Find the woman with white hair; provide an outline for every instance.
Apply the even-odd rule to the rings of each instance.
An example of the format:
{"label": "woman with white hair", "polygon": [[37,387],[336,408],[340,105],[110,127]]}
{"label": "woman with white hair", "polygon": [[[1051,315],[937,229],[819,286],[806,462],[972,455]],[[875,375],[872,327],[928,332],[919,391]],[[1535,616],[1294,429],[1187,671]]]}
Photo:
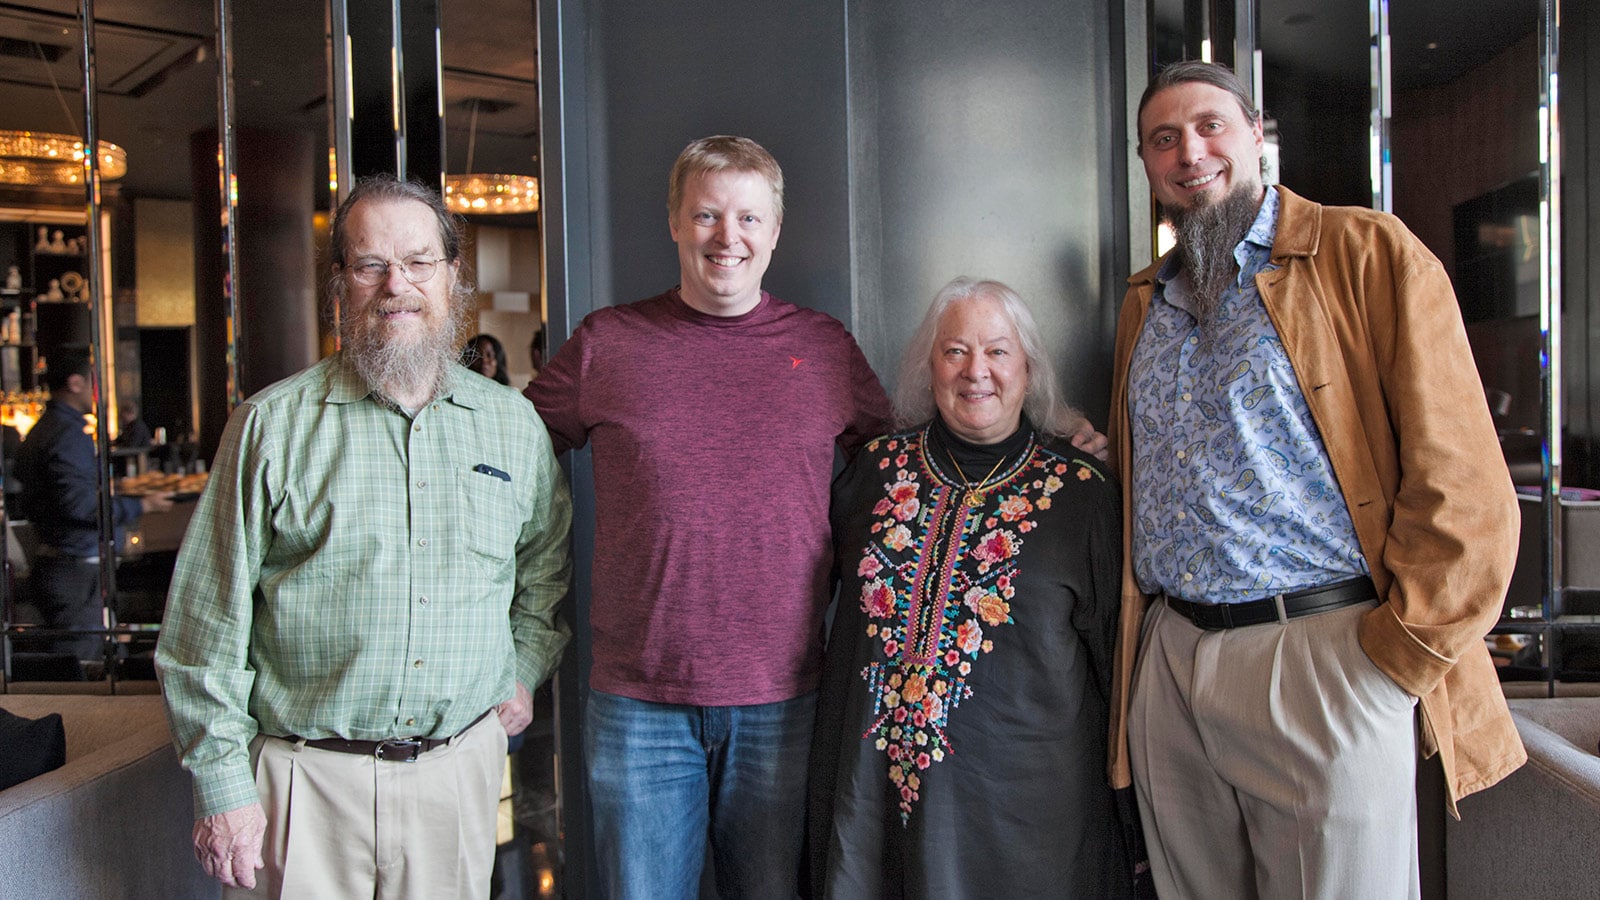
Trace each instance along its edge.
{"label": "woman with white hair", "polygon": [[870,442],[835,482],[831,501],[835,564],[841,585],[825,666],[812,759],[812,875],[816,894],[835,897],[1123,897],[1133,888],[1122,829],[1103,769],[1121,564],[1118,490],[1099,461],[1069,443],[1085,424],[1062,400],[1031,313],[1014,291],[997,282],[957,278],[940,291],[901,359],[896,408],[899,432]]}

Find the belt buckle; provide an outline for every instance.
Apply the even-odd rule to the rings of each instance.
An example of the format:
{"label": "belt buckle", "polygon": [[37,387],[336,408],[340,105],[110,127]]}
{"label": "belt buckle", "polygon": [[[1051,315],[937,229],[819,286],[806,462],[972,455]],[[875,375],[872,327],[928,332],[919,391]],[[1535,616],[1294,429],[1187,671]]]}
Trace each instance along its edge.
{"label": "belt buckle", "polygon": [[397,739],[378,742],[373,755],[379,760],[412,763],[416,761],[422,751],[421,739]]}

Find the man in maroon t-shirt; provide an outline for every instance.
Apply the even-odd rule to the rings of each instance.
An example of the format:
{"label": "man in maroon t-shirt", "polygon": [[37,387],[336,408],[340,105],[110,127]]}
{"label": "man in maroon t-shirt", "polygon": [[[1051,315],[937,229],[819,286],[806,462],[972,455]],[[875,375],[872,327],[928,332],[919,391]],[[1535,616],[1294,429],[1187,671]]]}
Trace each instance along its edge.
{"label": "man in maroon t-shirt", "polygon": [[782,223],[782,170],[766,150],[746,138],[716,136],[690,143],[671,169],[668,224],[680,255],[680,284],[660,296],[591,313],[526,391],[550,431],[557,451],[592,445],[596,496],[596,536],[591,613],[593,661],[584,730],[602,894],[614,897],[695,898],[709,834],[719,892],[724,897],[794,897],[797,891],[807,761],[829,588],[828,496],[836,446],[848,453],[887,429],[890,403],[854,340],[834,318],[778,300],[760,289]]}

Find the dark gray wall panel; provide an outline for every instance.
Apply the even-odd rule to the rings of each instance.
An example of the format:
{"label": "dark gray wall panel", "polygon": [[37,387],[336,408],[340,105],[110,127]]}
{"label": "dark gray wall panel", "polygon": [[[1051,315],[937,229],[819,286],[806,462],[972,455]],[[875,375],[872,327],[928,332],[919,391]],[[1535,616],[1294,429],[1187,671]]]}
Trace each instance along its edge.
{"label": "dark gray wall panel", "polygon": [[603,176],[590,207],[606,214],[596,225],[596,306],[633,301],[659,292],[677,282],[678,259],[667,228],[667,177],[672,162],[689,140],[725,132],[751,137],[772,152],[784,169],[786,210],[782,231],[764,287],[787,300],[826,311],[848,323],[850,313],[844,17],[841,4],[749,0],[734,7],[710,3],[597,3],[592,50],[597,61],[590,93],[592,164]]}
{"label": "dark gray wall panel", "polygon": [[855,228],[856,333],[873,364],[888,379],[904,343],[938,288],[957,274],[996,278],[1017,289],[1038,317],[1064,381],[1067,398],[1103,424],[1109,383],[1110,343],[1124,272],[1117,270],[1122,144],[1120,72],[1120,31],[1113,37],[1106,5],[1025,0],[979,4],[960,0],[850,2],[852,210]]}

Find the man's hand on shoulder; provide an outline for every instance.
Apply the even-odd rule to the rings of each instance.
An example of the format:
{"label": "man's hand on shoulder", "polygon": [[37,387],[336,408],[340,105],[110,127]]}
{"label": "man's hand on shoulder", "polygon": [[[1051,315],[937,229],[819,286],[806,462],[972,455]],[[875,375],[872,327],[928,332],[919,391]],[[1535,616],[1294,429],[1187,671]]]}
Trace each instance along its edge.
{"label": "man's hand on shoulder", "polygon": [[531,693],[519,680],[516,684],[516,691],[513,698],[496,706],[495,711],[508,736],[513,736],[520,733],[532,722],[532,702]]}
{"label": "man's hand on shoulder", "polygon": [[266,820],[264,810],[259,802],[240,808],[196,820],[193,831],[193,840],[196,856],[205,872],[229,887],[255,888],[255,871],[263,867],[262,849]]}
{"label": "man's hand on shoulder", "polygon": [[1088,420],[1084,419],[1079,430],[1071,438],[1072,446],[1093,456],[1102,461],[1106,461],[1108,453],[1108,439],[1106,435],[1095,430]]}

